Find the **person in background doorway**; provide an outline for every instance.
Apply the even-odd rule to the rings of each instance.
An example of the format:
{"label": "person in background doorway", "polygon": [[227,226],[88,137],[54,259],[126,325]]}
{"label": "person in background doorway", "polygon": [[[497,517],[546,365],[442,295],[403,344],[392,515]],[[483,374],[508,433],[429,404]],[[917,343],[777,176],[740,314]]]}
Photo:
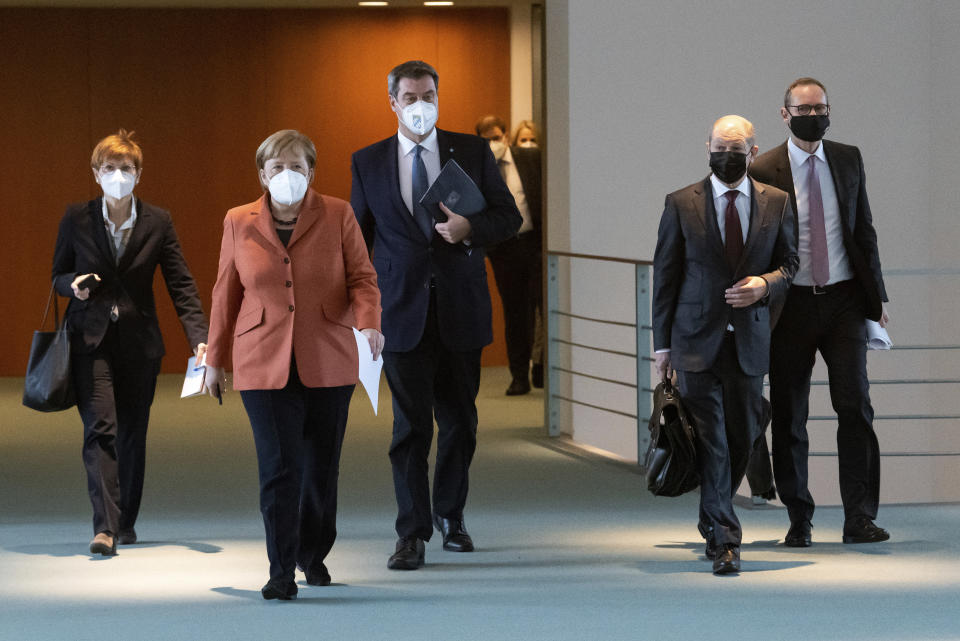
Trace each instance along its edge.
{"label": "person in background doorway", "polygon": [[[503,306],[507,353],[512,381],[505,392],[509,396],[529,393],[532,351],[535,337],[536,315],[542,301],[541,178],[541,151],[535,147],[508,146],[507,128],[505,122],[493,114],[479,119],[475,126],[476,134],[487,140],[497,161],[499,170],[512,194],[523,220],[517,235],[489,248],[488,253]],[[542,386],[542,360],[534,362],[534,382]]]}

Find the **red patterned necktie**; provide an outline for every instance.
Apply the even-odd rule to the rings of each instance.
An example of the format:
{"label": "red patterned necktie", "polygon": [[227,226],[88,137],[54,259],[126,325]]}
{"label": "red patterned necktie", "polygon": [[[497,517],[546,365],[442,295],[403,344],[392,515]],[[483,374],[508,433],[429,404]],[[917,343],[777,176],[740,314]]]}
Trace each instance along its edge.
{"label": "red patterned necktie", "polygon": [[816,170],[816,157],[812,155],[806,160],[809,167],[807,181],[808,209],[808,221],[810,238],[809,245],[811,264],[811,273],[815,284],[822,287],[828,283],[830,273],[821,187]]}
{"label": "red patterned necktie", "polygon": [[736,190],[729,190],[724,194],[728,201],[725,213],[725,253],[728,264],[733,272],[739,263],[743,248],[743,243],[742,230],[739,213],[735,203],[737,197],[740,192]]}

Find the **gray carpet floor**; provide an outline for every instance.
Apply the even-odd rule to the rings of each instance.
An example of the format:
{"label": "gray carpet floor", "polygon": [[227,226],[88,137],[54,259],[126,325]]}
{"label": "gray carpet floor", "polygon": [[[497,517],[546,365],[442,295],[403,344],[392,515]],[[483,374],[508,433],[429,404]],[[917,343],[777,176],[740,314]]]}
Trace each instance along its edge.
{"label": "gray carpet floor", "polygon": [[782,508],[738,509],[744,529],[743,572],[737,577],[713,577],[695,527],[697,498],[657,499],[647,494],[642,477],[626,466],[572,453],[543,435],[541,391],[517,399],[502,396],[508,382],[505,368],[487,368],[480,396],[481,427],[465,521],[479,548],[472,554],[445,553],[437,536],[427,546],[426,567],[416,572],[389,572],[385,563],[393,548],[395,510],[387,451],[392,417],[384,384],[381,416],[375,417],[365,396],[355,395],[342,462],[339,539],[327,561],[335,584],[324,589],[302,585],[298,601],[264,602],[258,593],[268,574],[257,502],[256,464],[249,427],[237,394],[228,395],[222,408],[207,399],[179,400],[179,376],[161,376],[149,439],[146,490],[138,530],[142,542],[111,558],[92,558],[85,549],[92,533],[80,451],[81,424],[74,411],[44,416],[19,406],[21,380],[0,378],[0,640],[353,639],[403,641],[409,639],[571,639],[899,640],[960,639],[960,505],[882,506],[878,522],[893,533],[887,544],[852,546],[840,544],[842,513],[834,507],[817,510],[812,549],[785,549],[780,540],[788,525]]}

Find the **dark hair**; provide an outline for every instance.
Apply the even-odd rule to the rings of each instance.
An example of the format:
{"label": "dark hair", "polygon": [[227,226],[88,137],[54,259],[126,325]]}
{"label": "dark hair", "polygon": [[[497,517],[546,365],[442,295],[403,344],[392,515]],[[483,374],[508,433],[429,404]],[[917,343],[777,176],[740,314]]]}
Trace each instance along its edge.
{"label": "dark hair", "polygon": [[827,94],[827,91],[824,85],[819,81],[811,77],[801,77],[792,82],[784,94],[784,107],[789,107],[790,103],[791,93],[793,89],[799,86],[810,85],[814,85],[819,86],[823,91],[826,98]]}
{"label": "dark hair", "polygon": [[438,74],[432,66],[425,62],[417,60],[411,60],[398,65],[391,70],[388,75],[388,90],[390,95],[396,98],[399,90],[399,81],[404,78],[417,79],[427,76],[432,76],[435,85],[438,89],[439,80]]}
{"label": "dark hair", "polygon": [[480,136],[486,131],[494,127],[500,128],[502,134],[507,134],[509,130],[505,122],[498,116],[490,114],[480,118],[475,125],[475,130],[477,135]]}

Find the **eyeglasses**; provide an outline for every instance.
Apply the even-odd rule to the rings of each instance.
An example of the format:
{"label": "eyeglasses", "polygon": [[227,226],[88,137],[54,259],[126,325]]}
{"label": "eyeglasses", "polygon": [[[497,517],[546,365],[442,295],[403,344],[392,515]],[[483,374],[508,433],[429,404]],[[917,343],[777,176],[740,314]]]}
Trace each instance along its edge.
{"label": "eyeglasses", "polygon": [[804,116],[809,115],[813,113],[821,116],[830,114],[830,105],[821,103],[821,104],[812,105],[808,104],[790,105],[790,108],[795,109],[799,115]]}
{"label": "eyeglasses", "polygon": [[124,173],[135,174],[137,171],[136,167],[132,165],[125,165],[119,166],[113,163],[108,162],[103,164],[99,168],[99,172],[102,174],[107,174],[112,173],[118,169]]}

